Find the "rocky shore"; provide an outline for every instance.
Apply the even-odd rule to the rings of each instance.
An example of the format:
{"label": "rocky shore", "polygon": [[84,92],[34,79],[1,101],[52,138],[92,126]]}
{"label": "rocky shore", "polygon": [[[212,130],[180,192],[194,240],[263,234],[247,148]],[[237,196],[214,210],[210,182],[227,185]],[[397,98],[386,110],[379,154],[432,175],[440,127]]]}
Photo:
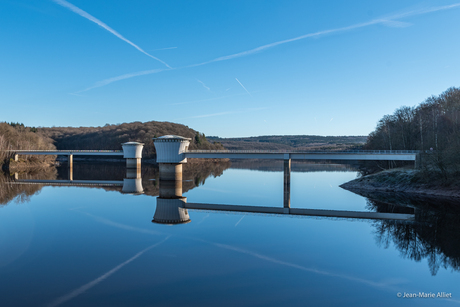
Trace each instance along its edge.
{"label": "rocky shore", "polygon": [[439,196],[453,198],[460,198],[460,183],[452,180],[448,182],[444,180],[430,178],[422,174],[418,170],[406,169],[394,169],[384,171],[374,174],[361,177],[343,184],[339,187],[354,192],[366,191],[369,192],[374,191],[392,193],[403,193],[428,196]]}

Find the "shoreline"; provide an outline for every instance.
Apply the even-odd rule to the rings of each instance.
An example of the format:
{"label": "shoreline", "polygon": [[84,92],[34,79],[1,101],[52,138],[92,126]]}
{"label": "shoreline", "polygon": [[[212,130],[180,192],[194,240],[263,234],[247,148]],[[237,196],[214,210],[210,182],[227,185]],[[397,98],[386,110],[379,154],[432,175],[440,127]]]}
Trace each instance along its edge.
{"label": "shoreline", "polygon": [[340,187],[344,189],[355,193],[360,191],[369,192],[399,193],[403,193],[415,195],[437,197],[460,198],[460,190],[457,184],[446,185],[442,181],[432,180],[430,182],[422,181],[420,178],[420,171],[404,169],[393,169],[384,171],[374,174],[361,177],[342,184]]}

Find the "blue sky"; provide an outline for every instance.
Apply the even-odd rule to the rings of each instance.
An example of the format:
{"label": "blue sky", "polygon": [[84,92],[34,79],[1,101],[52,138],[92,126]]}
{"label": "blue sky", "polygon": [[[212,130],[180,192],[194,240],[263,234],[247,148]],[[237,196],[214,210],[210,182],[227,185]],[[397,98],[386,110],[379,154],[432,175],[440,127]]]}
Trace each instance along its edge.
{"label": "blue sky", "polygon": [[437,95],[452,86],[460,87],[460,1],[267,1],[249,0],[245,1],[47,0],[1,0],[0,5],[0,121],[21,122],[30,126],[100,126],[125,122],[157,120],[180,123],[210,135],[227,137],[286,134],[343,135],[366,135],[372,131],[379,119],[402,105],[415,106],[431,95]]}

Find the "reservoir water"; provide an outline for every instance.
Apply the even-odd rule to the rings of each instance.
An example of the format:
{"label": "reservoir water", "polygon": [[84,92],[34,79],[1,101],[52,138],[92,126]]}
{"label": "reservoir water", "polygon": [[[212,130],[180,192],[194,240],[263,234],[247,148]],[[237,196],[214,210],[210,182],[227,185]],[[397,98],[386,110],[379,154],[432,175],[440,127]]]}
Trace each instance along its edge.
{"label": "reservoir water", "polygon": [[[75,162],[73,180],[112,181],[104,185],[97,184],[72,186],[65,183],[33,183],[21,181],[27,179],[66,180],[69,176],[67,168],[32,174],[17,174],[17,180],[3,174],[0,181],[0,306],[307,306],[454,306],[460,304],[460,216],[457,202],[416,198],[390,193],[363,196],[341,189],[339,185],[357,177],[357,169],[354,165],[297,163],[292,164],[290,195],[291,208],[296,208],[413,214],[415,219],[402,221],[289,215],[279,214],[187,209],[188,222],[175,225],[152,222],[157,209],[159,190],[158,168],[144,165],[139,175],[142,191],[123,193],[122,183],[129,175],[122,164],[88,164]],[[188,203],[283,208],[283,163],[250,161],[220,163],[201,161],[184,166],[182,192]]]}

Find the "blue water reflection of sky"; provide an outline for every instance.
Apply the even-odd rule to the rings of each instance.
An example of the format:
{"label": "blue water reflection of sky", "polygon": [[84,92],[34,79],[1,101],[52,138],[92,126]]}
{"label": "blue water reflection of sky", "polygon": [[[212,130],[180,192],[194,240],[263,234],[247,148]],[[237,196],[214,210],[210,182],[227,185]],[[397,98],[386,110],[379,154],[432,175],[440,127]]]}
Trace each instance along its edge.
{"label": "blue water reflection of sky", "polygon": [[[4,306],[217,306],[303,306],[307,305],[322,306],[352,305],[357,306],[455,305],[457,301],[418,299],[397,299],[396,292],[443,291],[458,295],[459,273],[441,268],[436,276],[431,276],[426,259],[418,262],[402,258],[392,244],[386,249],[376,244],[373,221],[365,221],[213,212],[190,210],[191,223],[172,226],[151,223],[156,207],[156,198],[145,195],[135,196],[94,188],[58,187],[44,187],[38,195],[32,196],[30,202],[18,204],[13,202],[0,209],[0,293]],[[282,173],[228,170],[220,177],[207,179],[205,185],[187,192],[188,202],[201,202],[239,204],[282,206]],[[304,207],[308,200],[315,204],[315,208],[351,209],[359,203],[362,210],[365,201],[357,196],[349,196],[335,187],[341,182],[354,177],[356,173],[292,173],[292,206]]]}
{"label": "blue water reflection of sky", "polygon": [[[230,169],[225,171],[225,175],[217,178],[208,178],[205,185],[190,191],[184,195],[188,197],[190,202],[200,202],[209,203],[266,206],[283,207],[283,172],[263,172],[251,170]],[[341,189],[339,185],[356,178],[357,172],[325,172],[291,172],[291,208],[300,208],[366,211],[364,198],[348,191]]]}

